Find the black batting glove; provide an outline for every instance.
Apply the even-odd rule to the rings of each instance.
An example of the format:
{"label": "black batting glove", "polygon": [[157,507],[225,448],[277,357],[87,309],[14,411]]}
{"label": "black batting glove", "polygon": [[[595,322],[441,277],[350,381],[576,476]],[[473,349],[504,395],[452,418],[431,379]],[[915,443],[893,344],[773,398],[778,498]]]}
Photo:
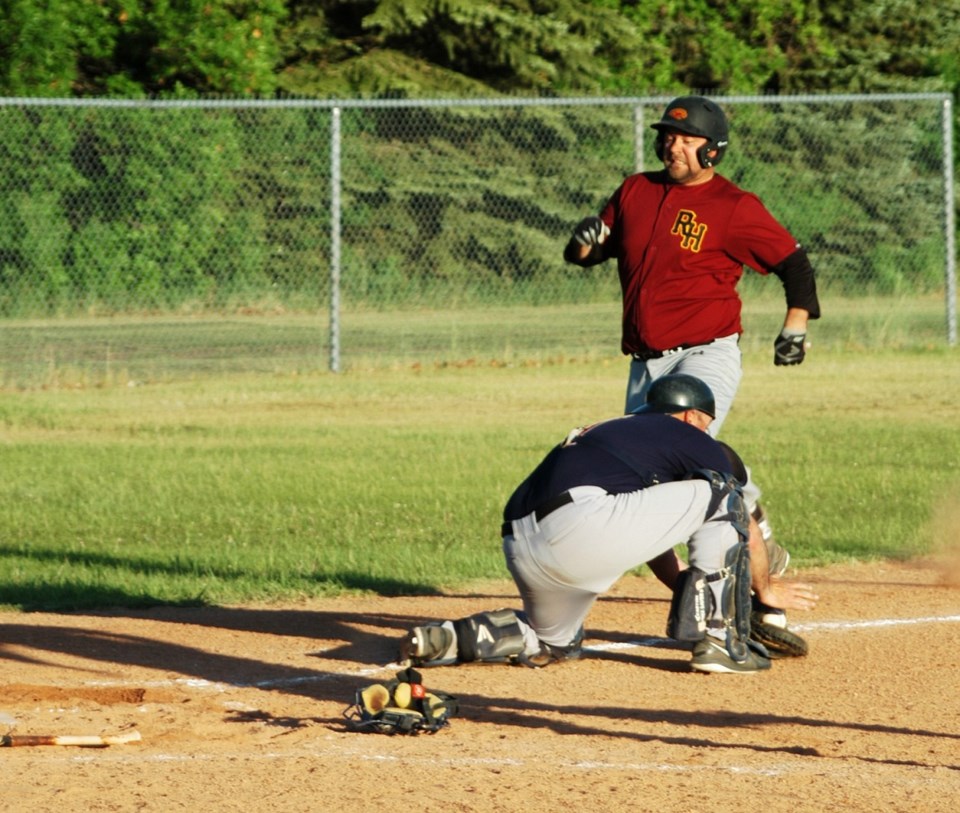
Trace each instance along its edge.
{"label": "black batting glove", "polygon": [[585,218],[578,223],[573,231],[573,239],[582,246],[592,246],[601,244],[609,234],[609,229],[598,216],[591,216]]}
{"label": "black batting glove", "polygon": [[776,366],[798,365],[804,361],[806,333],[789,334],[783,329],[774,342],[775,353],[774,362]]}

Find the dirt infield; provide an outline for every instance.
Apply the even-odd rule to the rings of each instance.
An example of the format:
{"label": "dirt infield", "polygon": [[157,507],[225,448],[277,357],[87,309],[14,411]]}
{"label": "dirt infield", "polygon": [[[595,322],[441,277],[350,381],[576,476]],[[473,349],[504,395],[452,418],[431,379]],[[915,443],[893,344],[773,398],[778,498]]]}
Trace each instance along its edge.
{"label": "dirt infield", "polygon": [[807,658],[775,661],[771,671],[756,675],[702,675],[688,671],[689,652],[661,637],[668,605],[666,592],[651,578],[626,577],[589,617],[585,659],[541,670],[495,665],[473,665],[425,670],[426,683],[460,698],[463,713],[437,735],[386,736],[349,731],[341,715],[357,688],[394,676],[395,645],[408,625],[427,619],[449,618],[515,603],[510,582],[493,583],[470,595],[325,600],[287,607],[237,607],[65,614],[0,614],[0,734],[114,734],[137,729],[141,742],[100,749],[49,746],[2,749],[4,810],[73,811],[478,811],[556,811],[568,806],[585,811],[954,811],[960,796],[960,592],[955,565],[931,560],[904,565],[872,564],[805,571],[803,578],[816,584],[822,600],[817,610],[792,619],[812,647]]}

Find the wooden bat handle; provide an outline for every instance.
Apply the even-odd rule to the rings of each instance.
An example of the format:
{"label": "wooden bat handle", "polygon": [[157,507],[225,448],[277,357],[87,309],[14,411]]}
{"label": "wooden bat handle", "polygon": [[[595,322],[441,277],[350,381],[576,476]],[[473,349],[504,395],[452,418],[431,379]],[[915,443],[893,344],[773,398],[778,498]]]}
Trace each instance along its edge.
{"label": "wooden bat handle", "polygon": [[14,747],[47,746],[51,745],[60,746],[105,747],[110,745],[134,742],[141,739],[139,732],[133,731],[125,734],[113,736],[85,735],[5,735],[0,738],[0,747]]}

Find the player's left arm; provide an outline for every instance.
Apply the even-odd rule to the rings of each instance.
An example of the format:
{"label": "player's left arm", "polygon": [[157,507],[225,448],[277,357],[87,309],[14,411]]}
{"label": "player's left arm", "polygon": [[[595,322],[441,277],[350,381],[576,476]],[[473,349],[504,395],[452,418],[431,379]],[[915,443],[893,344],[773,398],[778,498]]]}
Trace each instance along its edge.
{"label": "player's left arm", "polygon": [[742,194],[738,200],[730,220],[725,242],[728,253],[742,263],[764,274],[773,274],[779,278],[784,288],[787,310],[782,330],[775,340],[775,365],[793,365],[802,363],[805,353],[808,320],[820,318],[820,307],[817,294],[815,274],[806,251],[789,232],[766,208],[756,195]]}
{"label": "player's left arm", "polygon": [[769,270],[780,279],[784,287],[787,307],[787,311],[782,329],[774,342],[775,350],[774,361],[777,366],[788,366],[802,363],[805,357],[808,320],[820,318],[820,311],[814,271],[805,250],[799,246],[783,260]]}
{"label": "player's left arm", "polygon": [[820,315],[820,307],[817,294],[815,274],[805,249],[798,244],[794,251],[781,261],[770,268],[770,272],[777,276],[783,284],[788,312],[787,319],[791,320],[791,313],[795,320],[799,320],[802,312],[802,326],[806,327],[806,319],[818,319]]}

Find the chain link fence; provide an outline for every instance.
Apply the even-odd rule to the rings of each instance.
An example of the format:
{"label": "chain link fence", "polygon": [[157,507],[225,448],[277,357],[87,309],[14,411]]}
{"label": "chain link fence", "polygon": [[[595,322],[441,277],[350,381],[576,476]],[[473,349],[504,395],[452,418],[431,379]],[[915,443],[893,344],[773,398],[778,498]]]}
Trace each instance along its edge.
{"label": "chain link fence", "polygon": [[[626,174],[656,165],[651,128],[670,98],[623,99],[168,101],[0,99],[0,151],[6,171],[0,182],[0,387],[24,387],[159,379],[224,371],[304,371],[418,363],[465,363],[576,355],[619,355],[619,288],[613,263],[586,270],[563,263],[562,250],[574,222],[598,211]],[[731,122],[731,143],[719,172],[753,192],[804,243],[818,274],[824,318],[813,327],[818,345],[889,346],[940,345],[957,342],[951,96],[940,94],[719,98]],[[746,307],[744,347],[767,346],[784,313],[780,282],[747,272],[740,288]]]}

